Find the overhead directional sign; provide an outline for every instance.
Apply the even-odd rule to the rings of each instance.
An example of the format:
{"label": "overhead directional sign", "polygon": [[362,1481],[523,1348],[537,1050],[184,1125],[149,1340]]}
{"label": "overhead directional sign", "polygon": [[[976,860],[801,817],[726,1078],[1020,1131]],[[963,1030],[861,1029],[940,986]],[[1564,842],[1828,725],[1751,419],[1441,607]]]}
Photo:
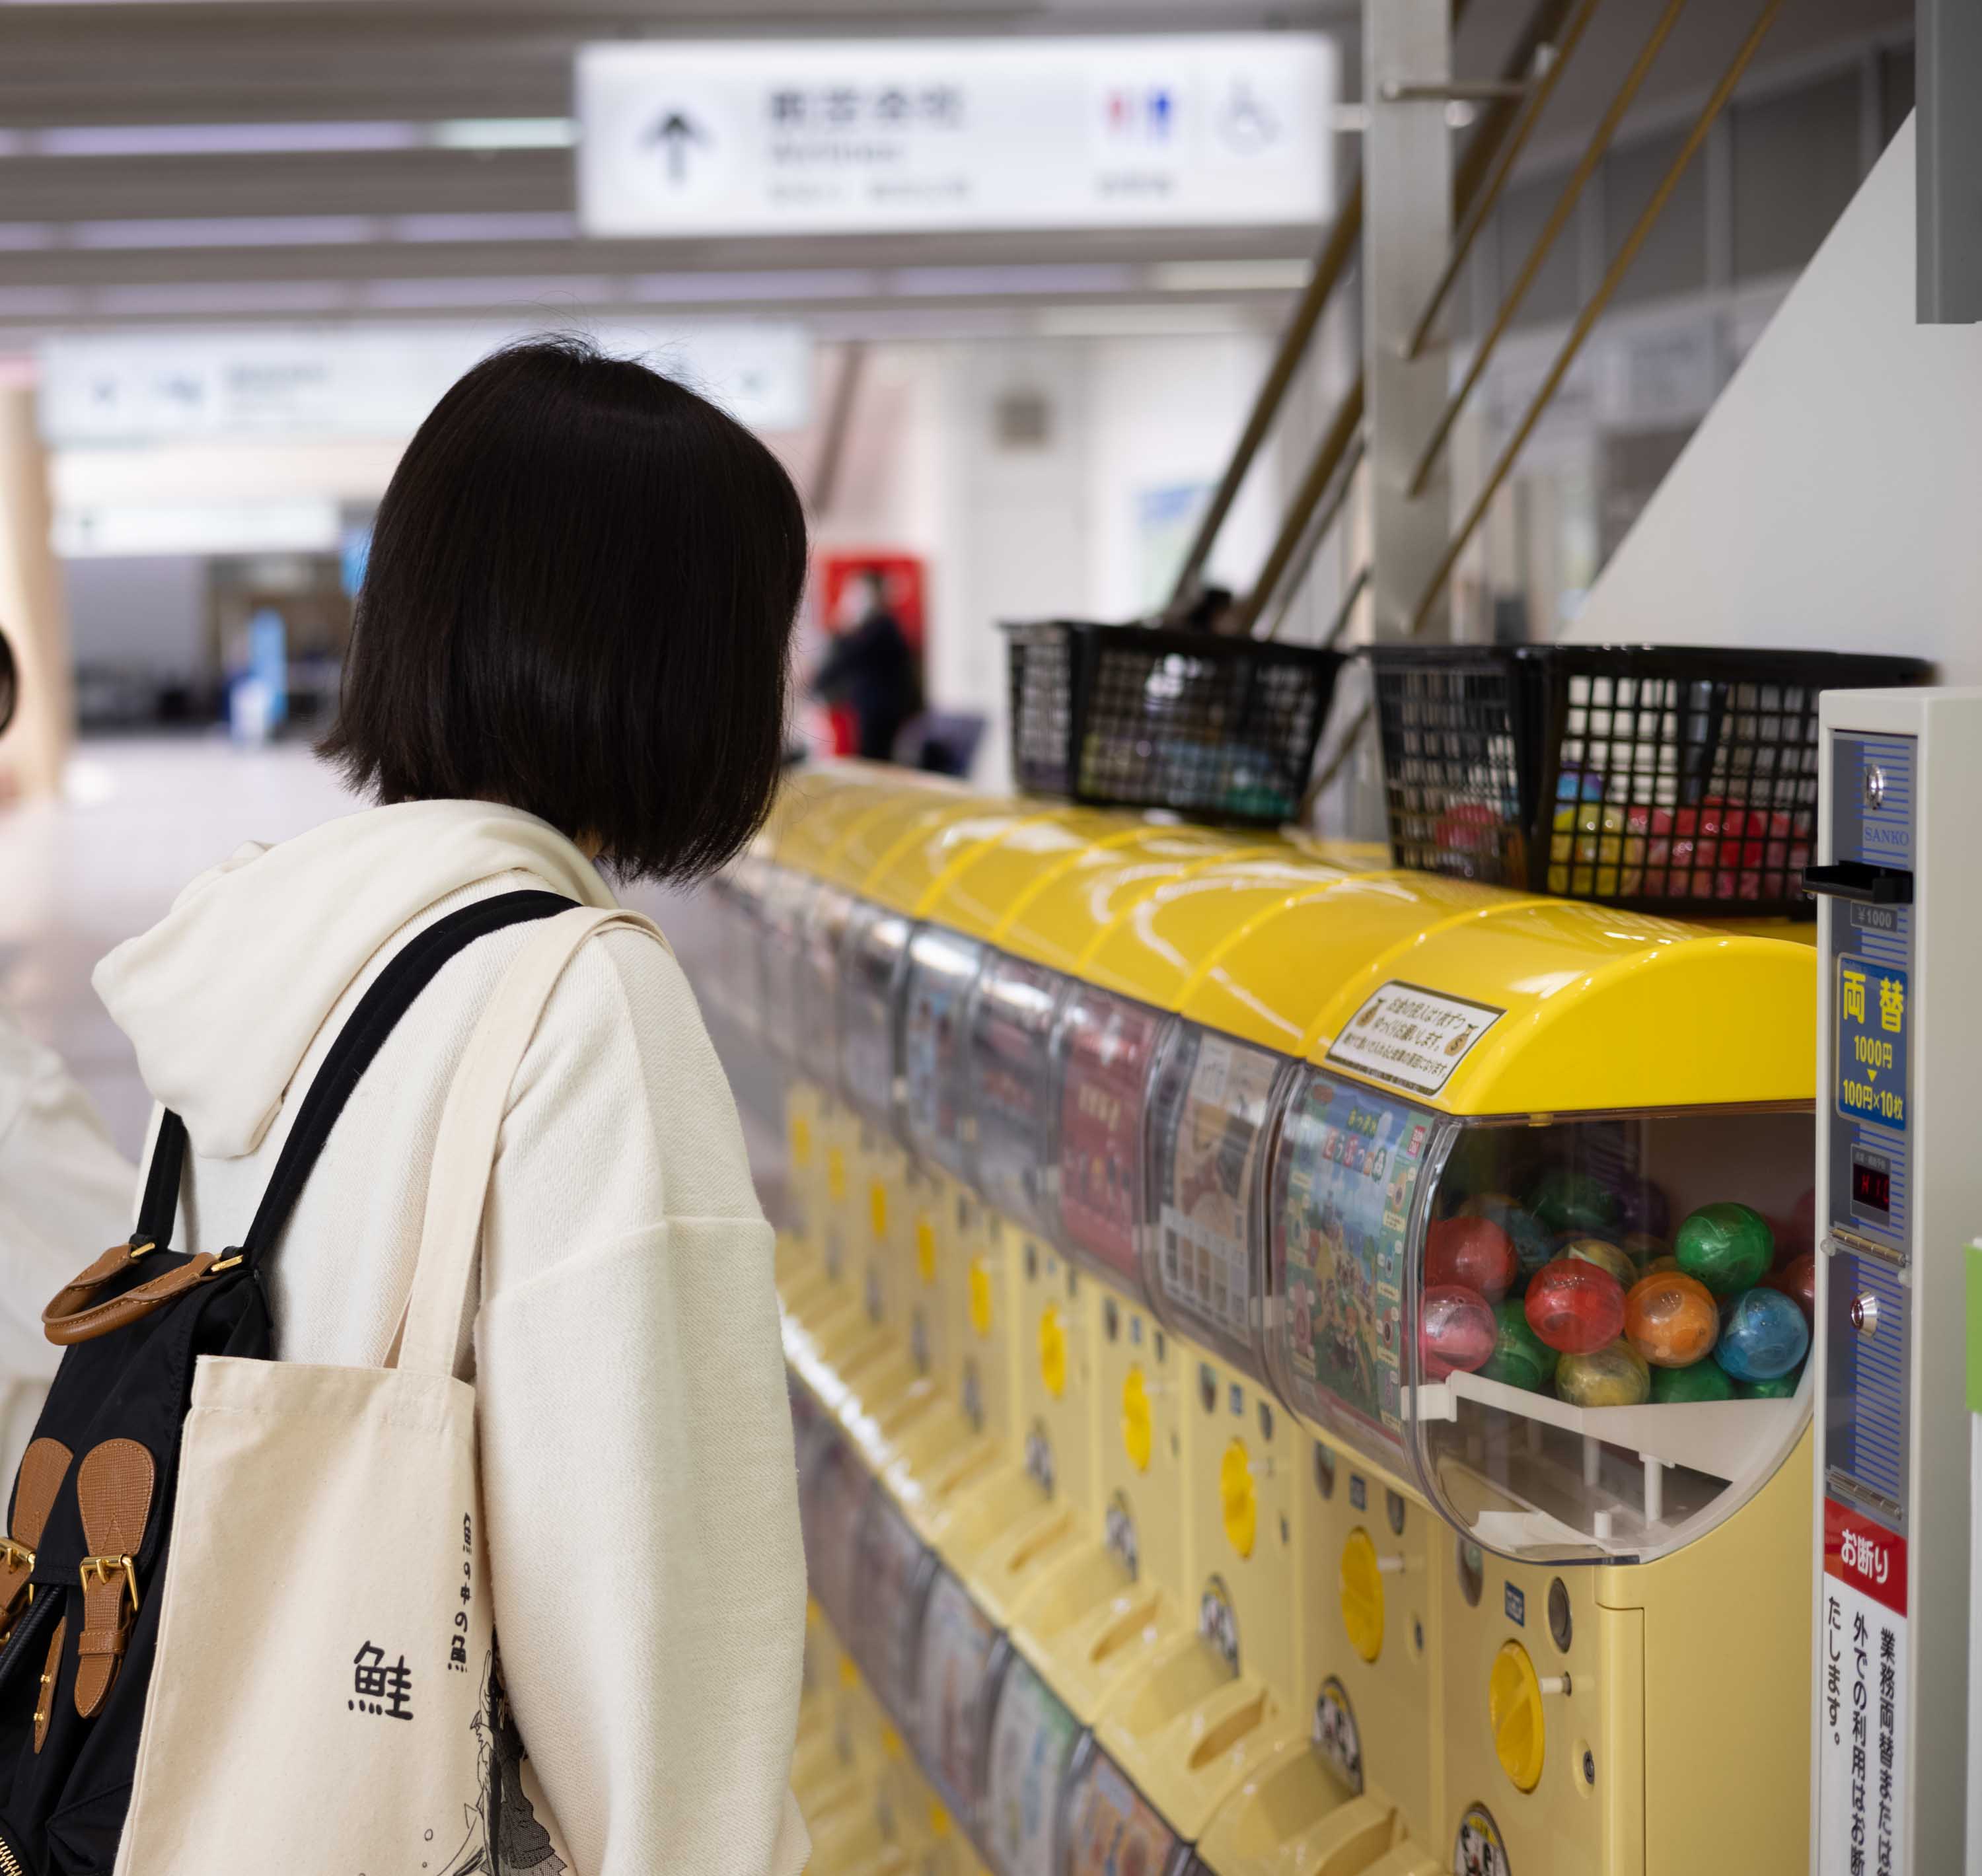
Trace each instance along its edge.
{"label": "overhead directional sign", "polygon": [[[496,325],[351,325],[78,335],[48,341],[40,354],[40,424],[45,438],[57,446],[238,438],[397,438],[409,435],[455,378],[498,345],[524,334]],[[797,325],[740,322],[656,331],[617,325],[588,332],[601,349],[617,356],[638,356],[715,399],[742,422],[763,431],[799,428],[808,418],[812,354],[808,335]]]}
{"label": "overhead directional sign", "polygon": [[1320,221],[1332,207],[1330,120],[1338,87],[1335,44],[1317,34],[1245,33],[1063,38],[612,43],[582,48],[576,67],[580,216],[587,233],[606,236],[1300,224]]}

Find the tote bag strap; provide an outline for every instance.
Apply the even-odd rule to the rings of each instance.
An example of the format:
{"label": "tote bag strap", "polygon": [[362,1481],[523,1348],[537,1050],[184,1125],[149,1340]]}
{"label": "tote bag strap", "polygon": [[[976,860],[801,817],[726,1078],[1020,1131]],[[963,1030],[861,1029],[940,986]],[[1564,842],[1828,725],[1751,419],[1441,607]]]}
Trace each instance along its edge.
{"label": "tote bag strap", "polygon": [[[344,1105],[396,1024],[448,962],[482,937],[516,923],[550,917],[574,905],[569,896],[529,888],[502,893],[459,907],[414,936],[385,965],[333,1041],[305,1094],[252,1223],[237,1248],[251,1267],[257,1265],[274,1245]],[[132,1243],[169,1246],[174,1235],[188,1143],[185,1126],[178,1113],[165,1109],[160,1116]]]}
{"label": "tote bag strap", "polygon": [[452,1081],[433,1151],[421,1242],[395,1365],[412,1371],[451,1375],[477,1263],[487,1188],[512,1081],[556,984],[574,954],[594,934],[616,926],[643,931],[665,946],[667,941],[649,919],[626,911],[579,908],[550,918],[510,965],[484,1010]]}

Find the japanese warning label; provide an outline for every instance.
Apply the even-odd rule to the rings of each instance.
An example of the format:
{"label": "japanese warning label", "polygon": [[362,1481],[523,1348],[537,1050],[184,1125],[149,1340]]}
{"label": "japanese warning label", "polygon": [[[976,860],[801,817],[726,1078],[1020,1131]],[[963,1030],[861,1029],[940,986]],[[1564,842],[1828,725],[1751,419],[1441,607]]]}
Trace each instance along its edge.
{"label": "japanese warning label", "polygon": [[1467,1053],[1505,1011],[1396,981],[1383,985],[1366,1001],[1329,1048],[1326,1060],[1383,1082],[1426,1095],[1438,1093]]}
{"label": "japanese warning label", "polygon": [[1907,1542],[1834,1498],[1824,1503],[1824,1574],[1817,1668],[1819,1807],[1817,1868],[1821,1876],[1889,1876],[1906,1868],[1902,1830],[1907,1688]]}

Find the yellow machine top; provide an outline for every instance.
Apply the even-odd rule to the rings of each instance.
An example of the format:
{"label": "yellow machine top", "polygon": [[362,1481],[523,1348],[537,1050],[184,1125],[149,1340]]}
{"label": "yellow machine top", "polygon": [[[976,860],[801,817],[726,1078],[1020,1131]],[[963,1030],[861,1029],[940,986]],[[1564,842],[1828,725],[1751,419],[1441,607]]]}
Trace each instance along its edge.
{"label": "yellow machine top", "polygon": [[771,860],[1135,999],[1290,1055],[1311,1059],[1456,1115],[1543,1114],[1809,1101],[1815,1094],[1815,952],[1793,932],[1683,922],[1382,867],[1361,850],[966,792],[953,786],[851,765],[796,778],[760,849]]}

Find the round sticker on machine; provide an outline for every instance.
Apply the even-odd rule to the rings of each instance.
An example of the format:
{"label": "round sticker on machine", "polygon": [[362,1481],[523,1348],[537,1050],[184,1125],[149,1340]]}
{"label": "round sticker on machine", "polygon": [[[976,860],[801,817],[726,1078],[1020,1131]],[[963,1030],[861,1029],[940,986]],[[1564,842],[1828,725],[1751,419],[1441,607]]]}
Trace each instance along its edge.
{"label": "round sticker on machine", "polygon": [[1453,1870],[1454,1876],[1511,1876],[1511,1868],[1502,1833],[1490,1811],[1483,1804],[1470,1805],[1461,1820],[1455,1844]]}
{"label": "round sticker on machine", "polygon": [[1199,1635],[1220,1657],[1235,1674],[1239,1671],[1240,1644],[1237,1617],[1230,1591],[1221,1578],[1215,1575],[1208,1579],[1200,1595],[1198,1626]]}
{"label": "round sticker on machine", "polygon": [[1139,1559],[1139,1541],[1133,1512],[1124,1494],[1119,1491],[1113,1495],[1104,1518],[1104,1538],[1106,1548],[1123,1564],[1132,1580],[1138,1577]]}
{"label": "round sticker on machine", "polygon": [[1350,1792],[1360,1796],[1364,1789],[1363,1768],[1360,1754],[1360,1734],[1347,1692],[1339,1679],[1331,1675],[1324,1680],[1316,1701],[1311,1740],[1316,1754],[1330,1768]]}

